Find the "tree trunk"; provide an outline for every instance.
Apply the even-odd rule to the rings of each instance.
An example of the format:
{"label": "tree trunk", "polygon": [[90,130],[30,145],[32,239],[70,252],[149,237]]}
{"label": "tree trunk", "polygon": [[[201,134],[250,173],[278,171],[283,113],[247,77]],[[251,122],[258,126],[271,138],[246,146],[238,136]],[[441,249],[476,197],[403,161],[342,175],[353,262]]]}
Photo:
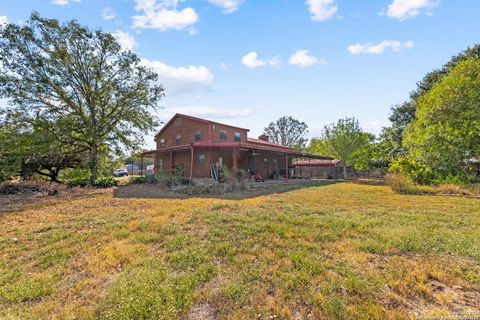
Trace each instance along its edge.
{"label": "tree trunk", "polygon": [[98,171],[98,152],[96,147],[92,147],[90,151],[89,168],[91,176],[90,177],[90,181],[92,182],[97,179]]}
{"label": "tree trunk", "polygon": [[347,167],[345,161],[343,164],[343,178],[346,179],[347,179]]}

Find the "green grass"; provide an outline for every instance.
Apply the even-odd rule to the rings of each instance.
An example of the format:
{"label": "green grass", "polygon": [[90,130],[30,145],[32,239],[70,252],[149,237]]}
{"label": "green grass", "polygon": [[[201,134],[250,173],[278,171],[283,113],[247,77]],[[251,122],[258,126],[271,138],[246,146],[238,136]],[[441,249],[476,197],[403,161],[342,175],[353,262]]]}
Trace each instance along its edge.
{"label": "green grass", "polygon": [[0,217],[0,318],[155,319],[201,318],[228,319],[386,319],[413,318],[424,309],[435,315],[446,315],[449,310],[478,310],[480,298],[480,199],[393,194],[386,186],[355,183],[321,185],[243,200],[207,199],[120,199],[107,194],[96,194],[89,198],[60,200],[52,204],[23,208]]}

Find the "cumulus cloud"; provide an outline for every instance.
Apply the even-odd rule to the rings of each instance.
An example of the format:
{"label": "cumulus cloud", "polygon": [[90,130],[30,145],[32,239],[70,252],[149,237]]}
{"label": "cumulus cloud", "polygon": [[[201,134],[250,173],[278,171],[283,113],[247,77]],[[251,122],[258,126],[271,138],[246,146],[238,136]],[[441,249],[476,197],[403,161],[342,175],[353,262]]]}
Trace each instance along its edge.
{"label": "cumulus cloud", "polygon": [[179,113],[197,116],[201,117],[224,118],[232,118],[245,117],[250,115],[254,112],[248,108],[217,108],[209,106],[185,106],[183,107],[177,107],[166,109],[173,113]]}
{"label": "cumulus cloud", "polygon": [[337,11],[337,6],[335,0],[306,0],[306,2],[308,9],[311,14],[311,19],[314,21],[323,21],[332,18]]}
{"label": "cumulus cloud", "polygon": [[52,0],[52,3],[56,5],[64,6],[70,4],[72,2],[79,2],[82,0]]}
{"label": "cumulus cloud", "polygon": [[108,7],[102,9],[102,18],[105,20],[111,20],[115,18],[117,14],[116,13],[112,8]]}
{"label": "cumulus cloud", "polygon": [[0,26],[4,25],[8,23],[8,17],[6,16],[0,16]]}
{"label": "cumulus cloud", "polygon": [[208,0],[209,3],[218,7],[222,8],[224,13],[228,14],[229,13],[235,12],[240,6],[243,2],[243,0]]}
{"label": "cumulus cloud", "polygon": [[138,29],[155,29],[161,31],[165,31],[170,29],[181,30],[191,26],[198,21],[198,16],[196,12],[193,8],[189,7],[180,10],[177,8],[180,0],[135,0],[135,11],[143,13],[132,17],[133,23],[133,28]]}
{"label": "cumulus cloud", "polygon": [[250,68],[254,68],[266,66],[277,66],[281,63],[278,57],[274,57],[268,60],[262,60],[258,58],[258,54],[256,52],[252,51],[244,56],[241,61],[246,67]]}
{"label": "cumulus cloud", "polygon": [[136,41],[133,36],[126,32],[124,32],[120,30],[117,30],[112,34],[117,41],[120,45],[122,49],[122,50],[129,51],[127,50],[133,51],[138,45]]}
{"label": "cumulus cloud", "polygon": [[312,66],[316,64],[326,64],[326,61],[322,59],[319,60],[317,57],[310,55],[308,50],[298,50],[293,54],[291,55],[289,60],[289,64],[294,65],[301,67],[307,67]]}
{"label": "cumulus cloud", "polygon": [[418,15],[422,12],[424,12],[428,15],[432,15],[432,9],[439,5],[439,0],[393,0],[393,2],[389,5],[386,13],[388,17],[400,20],[404,20],[412,18]]}
{"label": "cumulus cloud", "polygon": [[212,86],[214,79],[212,72],[207,67],[201,66],[173,67],[159,61],[151,61],[146,59],[142,59],[142,64],[156,72],[159,76],[158,80],[160,84],[164,85],[167,95],[177,95],[183,93],[200,89],[206,89]]}
{"label": "cumulus cloud", "polygon": [[384,40],[379,43],[375,44],[370,42],[370,43],[361,44],[359,43],[348,46],[348,51],[352,54],[382,54],[386,49],[390,49],[394,52],[399,52],[407,48],[411,48],[415,45],[413,41],[405,41],[405,42],[389,40]]}

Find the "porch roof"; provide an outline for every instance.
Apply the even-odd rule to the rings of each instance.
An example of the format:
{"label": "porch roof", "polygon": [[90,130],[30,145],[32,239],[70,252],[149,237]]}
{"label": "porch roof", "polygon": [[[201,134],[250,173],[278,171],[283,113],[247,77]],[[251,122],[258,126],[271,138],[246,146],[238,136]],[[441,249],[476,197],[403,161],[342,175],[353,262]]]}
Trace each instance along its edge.
{"label": "porch roof", "polygon": [[248,151],[266,151],[280,154],[284,154],[286,156],[315,159],[333,160],[333,158],[319,155],[310,154],[298,151],[288,147],[280,146],[270,144],[266,145],[253,143],[246,142],[248,143],[220,143],[200,142],[191,144],[179,145],[171,147],[154,150],[147,151],[141,154],[141,156],[151,158],[155,157],[156,154],[159,154],[172,151],[181,151],[193,149],[227,149],[234,148],[245,149]]}

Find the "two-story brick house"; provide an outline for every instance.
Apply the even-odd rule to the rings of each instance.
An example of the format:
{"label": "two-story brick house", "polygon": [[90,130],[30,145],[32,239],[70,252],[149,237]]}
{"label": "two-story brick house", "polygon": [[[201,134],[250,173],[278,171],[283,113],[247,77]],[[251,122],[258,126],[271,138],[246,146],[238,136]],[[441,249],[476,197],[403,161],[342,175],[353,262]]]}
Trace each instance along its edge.
{"label": "two-story brick house", "polygon": [[324,157],[305,154],[288,147],[269,142],[267,136],[261,136],[257,139],[248,137],[248,129],[238,127],[181,114],[175,114],[155,136],[157,149],[144,153],[144,156],[155,158],[155,172],[162,171],[168,172],[176,168],[186,177],[193,178],[206,178],[211,176],[211,166],[225,166],[231,169],[241,169],[259,174],[266,178],[271,178],[281,176],[288,177],[289,171],[293,158],[313,158],[328,159]]}

